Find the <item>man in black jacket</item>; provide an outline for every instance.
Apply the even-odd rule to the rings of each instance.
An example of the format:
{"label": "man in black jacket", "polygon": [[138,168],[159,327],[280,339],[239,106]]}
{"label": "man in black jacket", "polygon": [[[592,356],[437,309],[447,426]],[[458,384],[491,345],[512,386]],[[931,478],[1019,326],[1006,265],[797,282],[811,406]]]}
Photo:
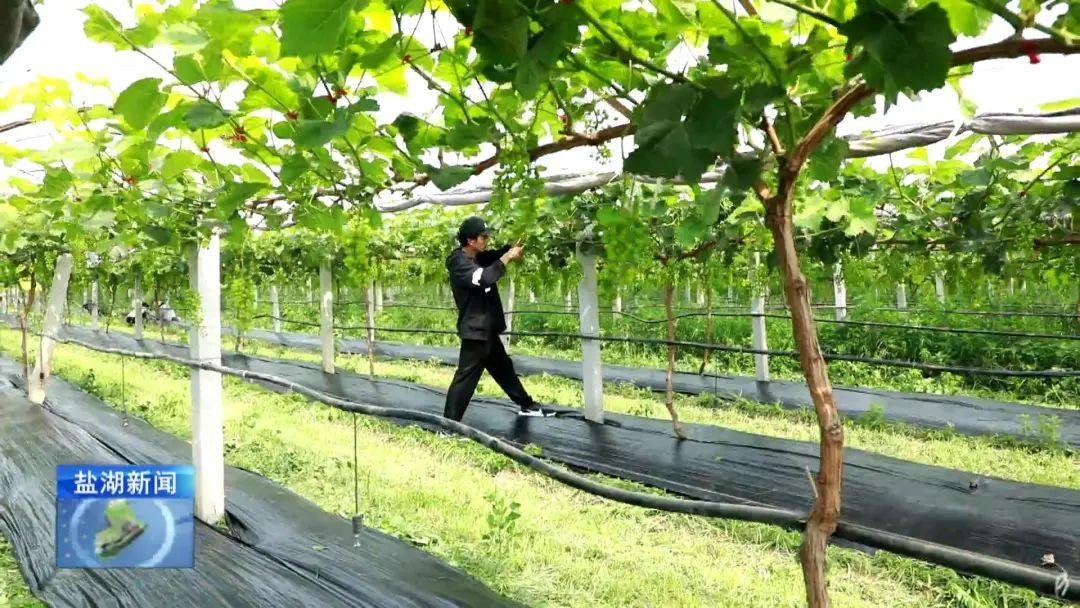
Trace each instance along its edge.
{"label": "man in black jacket", "polygon": [[519,245],[507,246],[494,251],[487,251],[490,232],[483,219],[474,216],[465,220],[459,229],[457,237],[461,247],[454,250],[446,261],[453,295],[458,312],[457,332],[462,342],[457,370],[447,394],[443,416],[458,421],[462,419],[482,374],[486,368],[498,384],[514,402],[520,406],[520,416],[539,416],[552,415],[536,403],[522,385],[499,336],[506,328],[503,310],[496,283],[505,274],[507,264],[522,257],[522,249]]}

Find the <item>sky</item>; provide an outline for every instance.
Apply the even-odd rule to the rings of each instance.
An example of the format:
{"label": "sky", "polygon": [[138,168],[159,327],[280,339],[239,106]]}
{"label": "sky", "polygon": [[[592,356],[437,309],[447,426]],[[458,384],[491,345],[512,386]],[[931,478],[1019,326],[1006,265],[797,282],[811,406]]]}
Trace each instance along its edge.
{"label": "sky", "polygon": [[[47,0],[38,7],[41,25],[0,69],[0,97],[10,88],[29,82],[43,74],[73,81],[77,73],[107,78],[115,91],[120,91],[137,79],[166,76],[147,59],[131,52],[117,52],[109,46],[87,40],[81,28],[86,16],[79,10],[92,2],[88,0]],[[1080,57],[1045,56],[1039,64],[1033,65],[1025,58],[989,61],[977,64],[972,75],[964,78],[961,84],[966,96],[975,104],[978,112],[1038,112],[1042,104],[1080,97]],[[959,100],[950,87],[921,94],[914,100],[902,99],[887,111],[879,101],[877,113],[873,116],[847,119],[838,126],[838,133],[845,134],[911,123],[962,119]],[[552,173],[618,169],[620,147],[616,142],[614,159],[600,163],[592,150],[578,149],[546,157],[540,162]],[[398,112],[407,111],[422,115],[432,112],[437,103],[435,97],[415,75],[410,73],[410,90],[415,92],[407,98],[390,95],[380,99],[382,118],[392,119]],[[0,141],[34,147],[47,145],[51,140],[47,128],[27,127],[0,135]],[[1010,28],[998,19],[988,32],[979,38],[959,40],[953,48],[963,48],[1002,39],[1010,33]],[[119,16],[132,14],[129,0],[95,0],[97,4]],[[237,0],[237,6],[247,9],[266,4],[265,0]],[[0,113],[0,123],[26,117],[26,112]],[[938,157],[949,144],[944,142],[928,147],[931,159]],[[458,26],[447,14],[439,25],[449,34]],[[418,37],[431,37],[430,27],[418,28]],[[894,154],[897,165],[905,164],[906,154]],[[880,157],[873,162],[888,166],[888,157]],[[624,149],[632,149],[628,140]]]}

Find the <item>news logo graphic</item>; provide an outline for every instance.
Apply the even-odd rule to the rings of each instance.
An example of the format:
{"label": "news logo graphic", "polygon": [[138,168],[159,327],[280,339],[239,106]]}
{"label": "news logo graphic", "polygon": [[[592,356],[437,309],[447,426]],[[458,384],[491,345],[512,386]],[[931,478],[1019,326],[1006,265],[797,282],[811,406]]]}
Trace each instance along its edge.
{"label": "news logo graphic", "polygon": [[59,465],[57,469],[56,568],[194,568],[194,466],[188,465]]}

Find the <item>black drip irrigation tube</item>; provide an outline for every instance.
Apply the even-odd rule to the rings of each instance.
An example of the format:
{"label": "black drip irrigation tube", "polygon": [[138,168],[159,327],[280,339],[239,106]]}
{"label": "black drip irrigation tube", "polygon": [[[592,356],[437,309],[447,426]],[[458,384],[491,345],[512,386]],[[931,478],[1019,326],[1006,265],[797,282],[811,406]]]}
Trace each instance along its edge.
{"label": "black drip irrigation tube", "polygon": [[872,310],[885,311],[899,313],[944,314],[1000,317],[998,316],[1011,317],[1034,317],[1076,319],[1078,315],[1071,313],[1030,312],[1022,311],[982,311],[939,309],[925,309],[911,308],[901,309],[889,307],[880,307]]}
{"label": "black drip irrigation tube", "polygon": [[[843,361],[922,370],[933,372],[1006,377],[1049,378],[1067,378],[1080,377],[1080,370],[1017,370],[962,367],[892,359],[881,359],[836,353],[822,353],[822,358],[828,361]],[[546,332],[506,331],[503,335],[512,336],[569,338],[595,341],[685,347],[715,351],[745,354],[779,356],[798,358],[798,351],[784,350],[758,349],[720,344],[635,337],[595,336],[564,332]],[[370,329],[381,332],[398,333],[457,335],[457,331],[441,329],[384,327],[376,326]],[[318,323],[282,319],[283,323],[300,326],[321,327]],[[346,331],[368,331],[368,326],[335,326],[335,329]],[[264,315],[256,318],[268,318]]]}
{"label": "black drip irrigation tube", "polygon": [[[98,352],[149,360],[160,360],[241,378],[274,384],[314,400],[345,411],[383,418],[391,418],[431,425],[467,438],[539,473],[581,491],[626,504],[663,511],[769,524],[796,531],[805,528],[806,517],[797,511],[744,504],[683,499],[626,490],[600,483],[542,460],[505,441],[462,423],[433,414],[404,408],[390,408],[363,404],[331,396],[280,377],[162,354],[99,346],[74,339],[49,337],[58,342],[77,346]],[[1065,569],[1058,574],[1009,561],[852,524],[840,521],[835,536],[953,569],[1018,585],[1061,599],[1080,600],[1080,585],[1073,585]]]}

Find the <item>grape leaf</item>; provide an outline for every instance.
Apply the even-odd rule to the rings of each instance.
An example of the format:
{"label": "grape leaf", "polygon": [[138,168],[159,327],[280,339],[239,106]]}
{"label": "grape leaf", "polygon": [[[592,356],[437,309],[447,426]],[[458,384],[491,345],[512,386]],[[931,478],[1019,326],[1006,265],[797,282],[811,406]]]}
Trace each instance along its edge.
{"label": "grape leaf", "polygon": [[222,192],[217,199],[217,207],[215,215],[221,218],[228,217],[235,213],[239,206],[245,201],[261,190],[266,187],[266,184],[245,182],[230,182],[223,188]]}
{"label": "grape leaf", "polygon": [[169,229],[164,227],[151,225],[149,226],[144,226],[142,229],[145,234],[158,245],[163,246],[168,245],[172,239],[173,232]]}
{"label": "grape leaf", "polygon": [[530,23],[527,10],[515,0],[478,0],[473,26],[473,46],[485,62],[490,65],[509,68],[518,62],[525,55],[528,45]]}
{"label": "grape leaf", "polygon": [[162,80],[155,78],[145,78],[132,83],[129,87],[119,94],[113,107],[132,128],[139,129],[144,127],[160,112],[168,97],[158,90]]}
{"label": "grape leaf", "polygon": [[291,136],[297,146],[303,148],[315,148],[326,144],[336,137],[344,135],[348,130],[352,114],[348,112],[337,112],[333,121],[319,120],[297,120],[295,133]]}
{"label": "grape leaf", "polygon": [[741,93],[732,90],[726,80],[718,78],[707,81],[705,92],[699,92],[685,84],[666,84],[653,87],[647,99],[637,111],[638,130],[635,136],[637,147],[626,159],[625,166],[629,172],[660,177],[681,177],[691,182],[697,181],[708,166],[713,163],[718,155],[731,153],[734,145],[738,111],[741,103]]}
{"label": "grape leaf", "polygon": [[878,0],[858,0],[858,12],[854,18],[842,24],[839,29],[848,38],[847,49],[849,53],[861,46],[863,50],[844,69],[849,78],[858,73],[863,75],[869,85],[882,92],[889,104],[894,103],[900,93],[911,93],[938,88],[944,84],[951,64],[950,44],[956,39],[950,27],[948,16],[938,4],[930,4],[912,13],[900,15],[883,6]]}
{"label": "grape leaf", "polygon": [[200,100],[184,115],[183,120],[184,124],[190,129],[196,130],[201,129],[207,129],[219,127],[227,122],[227,117],[218,106],[206,101]]}
{"label": "grape leaf", "polygon": [[296,181],[310,166],[309,161],[301,154],[295,154],[289,156],[283,161],[279,177],[283,184],[290,185]]}
{"label": "grape leaf", "polygon": [[951,28],[955,33],[970,36],[975,36],[981,33],[993,18],[993,14],[976,6],[973,2],[966,0],[935,0],[947,13]]}
{"label": "grape leaf", "polygon": [[474,170],[470,167],[450,166],[446,166],[439,168],[428,166],[426,170],[431,177],[431,181],[441,190],[445,191],[458,185],[465,181],[474,174]]}
{"label": "grape leaf", "polygon": [[162,177],[167,180],[171,180],[189,169],[196,166],[202,159],[192,152],[187,150],[179,150],[168,155],[162,165],[161,172]]}
{"label": "grape leaf", "polygon": [[514,88],[526,98],[533,98],[557,61],[572,48],[580,37],[578,27],[581,22],[581,13],[568,4],[557,4],[544,14],[544,30],[529,40],[527,54],[518,65],[514,81]]}
{"label": "grape leaf", "polygon": [[209,38],[206,33],[191,24],[183,23],[179,23],[171,26],[159,36],[158,41],[166,43],[174,47],[178,55],[188,55],[200,50],[209,43]]}
{"label": "grape leaf", "polygon": [[119,49],[125,49],[129,47],[121,35],[122,25],[112,14],[96,5],[92,4],[82,10],[88,16],[84,26],[84,31],[89,39],[110,44]]}
{"label": "grape leaf", "polygon": [[357,0],[287,0],[280,9],[281,19],[281,54],[287,56],[308,55],[334,52],[338,48],[348,15],[352,10]]}

